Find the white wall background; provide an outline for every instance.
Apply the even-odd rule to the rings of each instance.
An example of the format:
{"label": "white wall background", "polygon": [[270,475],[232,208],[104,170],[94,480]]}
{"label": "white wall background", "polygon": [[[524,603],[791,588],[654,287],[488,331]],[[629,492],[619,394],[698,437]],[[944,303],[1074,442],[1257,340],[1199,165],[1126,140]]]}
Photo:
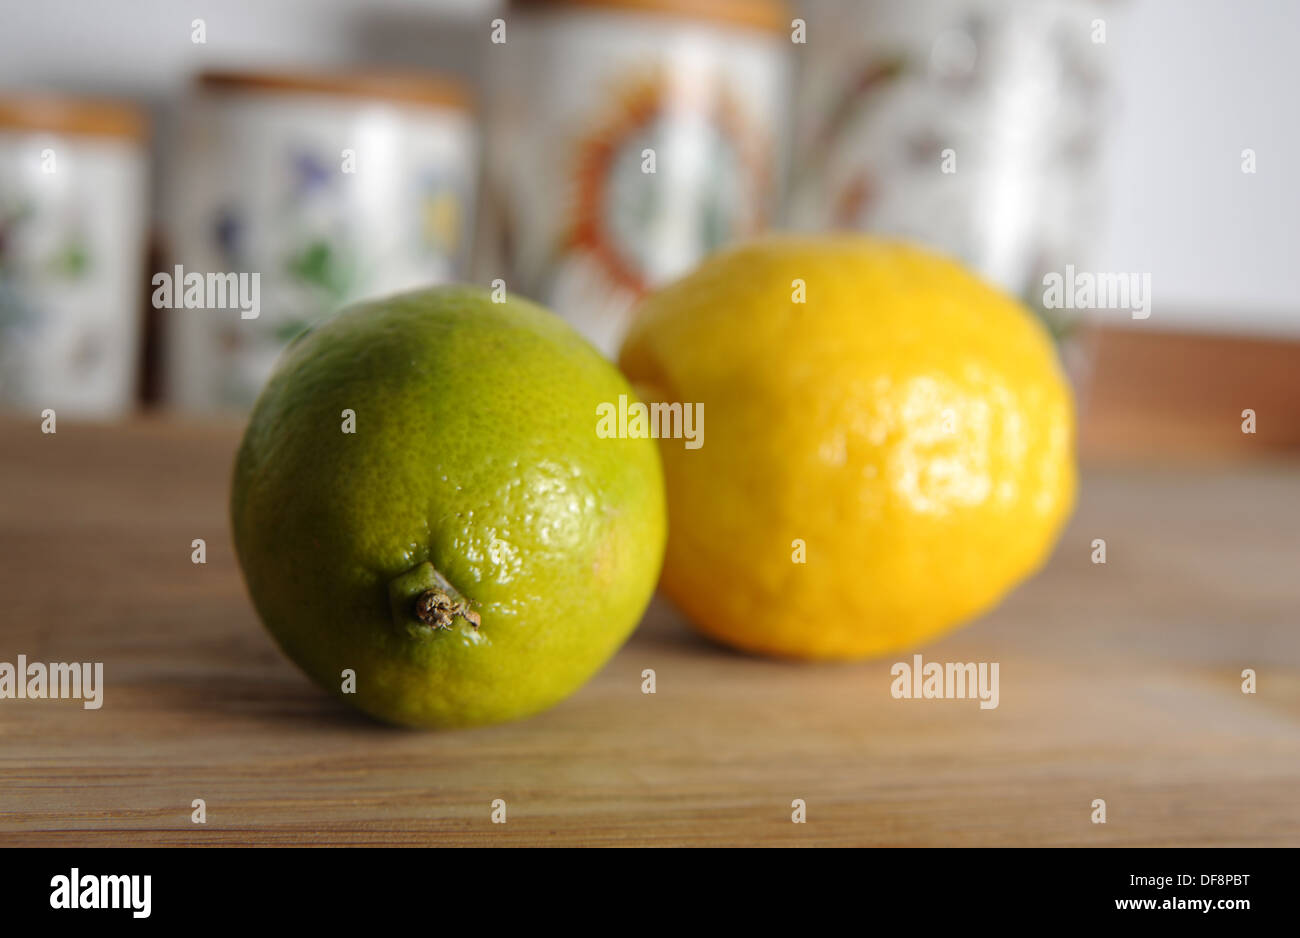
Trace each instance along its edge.
{"label": "white wall background", "polygon": [[[1104,5],[1117,106],[1105,135],[1108,198],[1096,257],[1099,270],[1150,272],[1154,314],[1146,324],[1300,335],[1300,74],[1300,0],[1112,0]],[[190,74],[203,67],[260,63],[272,65],[417,64],[477,78],[486,22],[505,6],[498,0],[0,0],[0,90],[45,88],[135,97],[154,106],[161,140]],[[200,16],[207,22],[207,45],[190,42],[190,22]],[[1259,169],[1253,176],[1241,173],[1241,150],[1255,149]]]}
{"label": "white wall background", "polygon": [[[1098,269],[1148,271],[1152,274],[1153,324],[1169,316],[1199,328],[1300,335],[1300,43],[1300,2],[1289,0],[1136,0],[1120,5],[1108,34],[1117,106],[1106,150],[1108,193],[1103,237],[1098,247]],[[1240,153],[1248,147],[1257,151],[1257,174],[1242,174]]]}

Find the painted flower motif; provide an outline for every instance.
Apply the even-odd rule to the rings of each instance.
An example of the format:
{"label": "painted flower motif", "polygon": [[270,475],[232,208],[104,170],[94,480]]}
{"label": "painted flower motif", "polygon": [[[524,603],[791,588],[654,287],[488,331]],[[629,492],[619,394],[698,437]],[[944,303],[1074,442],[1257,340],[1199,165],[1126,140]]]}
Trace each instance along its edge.
{"label": "painted flower motif", "polygon": [[242,239],[243,225],[242,221],[234,209],[226,206],[218,210],[213,227],[216,244],[226,259],[231,260],[238,257]]}
{"label": "painted flower motif", "polygon": [[315,154],[304,150],[294,151],[291,161],[293,170],[295,196],[301,198],[317,190],[328,188],[336,172]]}
{"label": "painted flower motif", "polygon": [[690,180],[691,234],[697,254],[704,254],[727,241],[760,228],[763,220],[759,198],[769,169],[766,154],[733,96],[723,86],[683,89],[673,86],[668,75],[657,70],[626,82],[591,132],[579,141],[576,156],[573,222],[563,250],[576,249],[595,258],[614,283],[638,293],[648,289],[655,277],[652,233],[667,206],[659,187],[644,185],[646,153],[684,141],[679,129],[690,126],[689,145],[700,147],[698,163],[704,172]]}
{"label": "painted flower motif", "polygon": [[419,211],[420,241],[437,256],[455,256],[460,250],[461,234],[464,228],[463,197],[453,181],[436,171],[424,174],[421,189],[422,196]]}
{"label": "painted flower motif", "polygon": [[77,218],[63,215],[47,219],[57,230],[57,245],[53,250],[39,257],[20,257],[17,250],[24,228],[36,222],[35,209],[30,203],[20,202],[0,210],[0,330],[12,334],[19,330],[38,331],[44,321],[32,298],[38,296],[41,283],[77,281],[85,277],[91,270],[92,258],[85,235]]}

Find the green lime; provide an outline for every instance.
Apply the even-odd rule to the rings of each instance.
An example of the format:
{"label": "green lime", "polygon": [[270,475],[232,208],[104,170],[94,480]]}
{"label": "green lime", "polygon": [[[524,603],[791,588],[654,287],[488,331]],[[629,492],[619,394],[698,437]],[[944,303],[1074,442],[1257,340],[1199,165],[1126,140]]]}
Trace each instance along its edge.
{"label": "green lime", "polygon": [[235,544],[249,592],[263,621],[285,652],[318,684],[379,719],[410,726],[451,727],[502,721],[536,713],[573,693],[611,657],[635,627],[655,586],[667,537],[662,475],[654,440],[599,438],[597,408],[633,393],[620,373],[559,318],[526,300],[494,301],[477,287],[442,287],[355,306],[297,340],[286,352],[255,406],[235,463],[231,508]]}

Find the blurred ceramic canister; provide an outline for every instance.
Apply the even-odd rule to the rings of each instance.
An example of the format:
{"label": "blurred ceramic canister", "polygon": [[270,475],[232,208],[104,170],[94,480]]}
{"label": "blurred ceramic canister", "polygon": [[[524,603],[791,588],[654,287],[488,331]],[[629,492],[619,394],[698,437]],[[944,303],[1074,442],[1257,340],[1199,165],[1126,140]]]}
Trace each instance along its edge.
{"label": "blurred ceramic canister", "polygon": [[167,199],[168,266],[155,274],[153,304],[165,310],[165,394],[170,404],[192,411],[247,411],[283,349],[294,336],[348,303],[465,276],[478,146],[465,92],[457,83],[420,74],[392,73],[289,74],[214,72],[204,74],[182,117]]}
{"label": "blurred ceramic canister", "polygon": [[1094,0],[803,0],[799,8],[808,21],[808,40],[802,51],[796,106],[791,222],[799,228],[853,228],[911,237],[952,253],[1032,305],[1040,306],[1043,273],[1080,258],[1089,245],[1098,195],[1098,144],[1105,128],[1106,7]]}
{"label": "blurred ceramic canister", "polygon": [[139,355],[147,215],[147,122],[143,114],[126,104],[48,97],[0,97],[0,408],[99,417],[119,414],[134,406]]}
{"label": "blurred ceramic canister", "polygon": [[499,278],[514,289],[557,310],[609,356],[617,352],[633,304],[649,288],[684,273],[713,248],[760,230],[767,222],[780,172],[792,23],[782,2],[766,0],[515,0],[494,24],[486,63],[490,89],[487,173],[476,276],[487,283]]}

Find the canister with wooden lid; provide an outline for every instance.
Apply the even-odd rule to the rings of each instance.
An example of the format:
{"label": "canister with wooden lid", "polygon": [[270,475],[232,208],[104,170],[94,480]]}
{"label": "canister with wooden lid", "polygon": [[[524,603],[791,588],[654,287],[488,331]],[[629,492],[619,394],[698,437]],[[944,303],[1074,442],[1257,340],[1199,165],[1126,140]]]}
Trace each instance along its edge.
{"label": "canister with wooden lid", "polygon": [[468,95],[458,83],[422,73],[351,71],[334,73],[212,72],[201,74],[182,121],[167,200],[168,266],[157,273],[171,295],[156,295],[154,304],[166,308],[166,398],[175,407],[200,412],[241,412],[251,405],[284,347],[297,334],[350,302],[464,277],[477,163],[477,144]]}
{"label": "canister with wooden lid", "polygon": [[762,230],[771,218],[781,173],[791,22],[782,3],[772,0],[516,0],[496,23],[486,69],[490,81],[487,174],[478,280],[497,280],[556,309],[607,354],[615,354],[634,304],[649,288],[684,273],[709,251]]}
{"label": "canister with wooden lid", "polygon": [[38,95],[0,95],[0,408],[39,415],[49,409],[57,415],[108,417],[126,412],[135,405],[141,337],[141,303],[148,211],[148,120],[138,108],[121,102]]}

